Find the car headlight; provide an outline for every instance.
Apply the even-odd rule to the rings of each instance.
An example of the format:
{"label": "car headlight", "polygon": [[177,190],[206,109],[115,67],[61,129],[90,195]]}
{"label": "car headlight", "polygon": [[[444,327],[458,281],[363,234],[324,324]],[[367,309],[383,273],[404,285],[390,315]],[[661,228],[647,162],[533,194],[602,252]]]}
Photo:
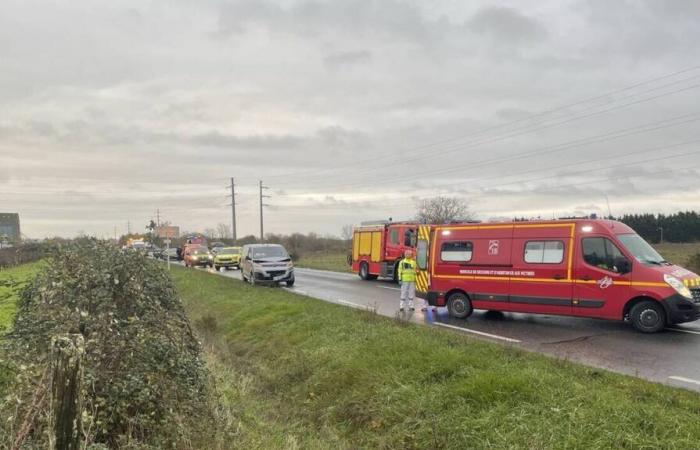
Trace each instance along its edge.
{"label": "car headlight", "polygon": [[684,297],[691,299],[693,298],[691,293],[687,286],[686,286],[678,279],[668,274],[664,274],[664,281],[671,287],[679,294]]}
{"label": "car headlight", "polygon": [[212,259],[213,258],[212,255],[208,255],[208,259]]}

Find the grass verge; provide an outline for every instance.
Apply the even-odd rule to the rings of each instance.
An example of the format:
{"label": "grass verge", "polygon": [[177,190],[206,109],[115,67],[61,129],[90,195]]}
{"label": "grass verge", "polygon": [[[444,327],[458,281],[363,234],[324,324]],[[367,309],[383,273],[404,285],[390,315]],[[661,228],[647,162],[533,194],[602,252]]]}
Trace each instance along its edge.
{"label": "grass verge", "polygon": [[696,448],[700,438],[700,395],[686,391],[485,342],[443,330],[420,327],[271,288],[253,288],[239,281],[197,271],[174,268],[172,274],[186,308],[204,341],[210,368],[214,372],[223,422],[231,425],[228,446],[242,448],[547,448]]}
{"label": "grass verge", "polygon": [[343,252],[321,252],[317,253],[313,253],[303,254],[295,264],[298,267],[332,271],[339,272],[351,272],[351,268],[347,263],[347,253]]}
{"label": "grass verge", "polygon": [[5,329],[10,326],[16,310],[16,304],[18,297],[18,292],[20,287],[38,272],[42,262],[34,262],[4,269],[0,268],[0,333]]}

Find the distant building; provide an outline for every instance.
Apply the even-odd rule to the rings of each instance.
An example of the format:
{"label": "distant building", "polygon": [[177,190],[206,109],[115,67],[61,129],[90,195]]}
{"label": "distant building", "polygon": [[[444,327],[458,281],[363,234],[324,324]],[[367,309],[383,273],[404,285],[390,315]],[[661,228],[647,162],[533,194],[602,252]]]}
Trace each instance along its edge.
{"label": "distant building", "polygon": [[177,226],[163,225],[165,226],[159,226],[155,228],[155,233],[156,237],[166,239],[179,238],[179,227]]}
{"label": "distant building", "polygon": [[21,239],[20,227],[19,214],[15,213],[0,213],[0,240],[8,240],[12,242],[19,242]]}

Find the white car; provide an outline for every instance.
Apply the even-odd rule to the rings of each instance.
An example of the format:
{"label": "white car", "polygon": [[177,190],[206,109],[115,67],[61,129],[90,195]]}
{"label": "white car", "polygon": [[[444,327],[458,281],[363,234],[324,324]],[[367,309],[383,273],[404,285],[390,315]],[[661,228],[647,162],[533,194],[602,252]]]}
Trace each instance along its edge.
{"label": "white car", "polygon": [[278,244],[250,244],[243,246],[242,250],[241,269],[243,280],[248,282],[253,285],[260,283],[264,283],[277,284],[283,282],[288,286],[292,286],[295,280],[293,264],[291,258],[285,248]]}

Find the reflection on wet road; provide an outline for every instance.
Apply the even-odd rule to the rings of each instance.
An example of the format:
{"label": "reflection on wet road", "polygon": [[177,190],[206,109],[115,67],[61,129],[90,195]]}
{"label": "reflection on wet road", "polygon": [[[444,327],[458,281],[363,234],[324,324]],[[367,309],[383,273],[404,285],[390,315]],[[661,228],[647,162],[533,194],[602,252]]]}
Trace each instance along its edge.
{"label": "reflection on wet road", "polygon": [[[416,311],[399,313],[399,289],[393,282],[378,280],[365,282],[355,275],[299,268],[295,270],[296,284],[291,288],[282,288],[304,295],[355,308],[372,310],[382,315],[427,325],[433,325],[481,338],[586,364],[677,386],[700,391],[700,321],[674,326],[660,333],[648,335],[634,331],[628,324],[591,319],[512,313],[477,311],[467,319],[450,318],[445,308],[421,312],[421,299],[416,300]],[[240,271],[224,271],[221,275],[240,279]]]}

